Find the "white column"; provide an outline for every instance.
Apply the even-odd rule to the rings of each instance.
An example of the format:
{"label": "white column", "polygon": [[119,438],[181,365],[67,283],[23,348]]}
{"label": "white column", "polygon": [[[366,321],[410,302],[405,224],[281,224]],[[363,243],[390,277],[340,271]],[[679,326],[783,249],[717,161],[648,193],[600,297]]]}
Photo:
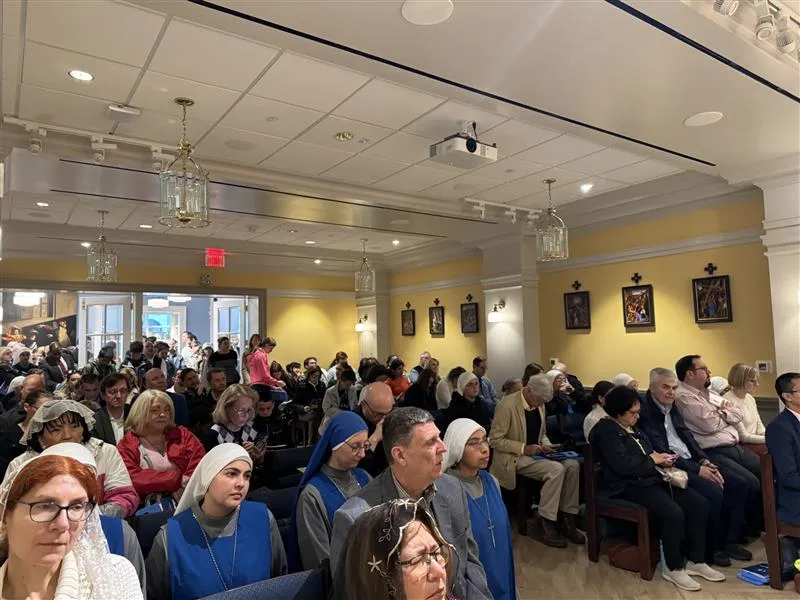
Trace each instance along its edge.
{"label": "white column", "polygon": [[[383,362],[390,351],[389,331],[390,325],[390,318],[388,286],[388,274],[380,270],[376,274],[376,294],[367,296],[356,296],[356,316],[353,322],[354,326],[361,318],[365,326],[364,331],[357,333],[359,355],[358,359],[372,356]],[[358,360],[351,360],[351,364],[355,369],[358,365]]]}
{"label": "white column", "polygon": [[791,371],[800,371],[800,171],[792,174],[754,182],[763,190],[765,215],[764,224],[765,233],[762,238],[768,258],[776,359],[776,374]]}

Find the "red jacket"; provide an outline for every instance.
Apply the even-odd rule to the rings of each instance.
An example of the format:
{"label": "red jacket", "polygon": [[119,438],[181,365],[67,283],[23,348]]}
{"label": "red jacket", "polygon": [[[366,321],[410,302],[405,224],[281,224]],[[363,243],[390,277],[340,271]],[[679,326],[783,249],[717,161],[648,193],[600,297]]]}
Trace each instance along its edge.
{"label": "red jacket", "polygon": [[186,428],[182,426],[176,426],[165,431],[167,458],[179,469],[161,472],[141,467],[140,438],[130,430],[126,433],[116,446],[129,472],[134,488],[142,499],[149,493],[172,493],[180,489],[183,484],[183,476],[190,477],[205,454],[204,447],[196,437]]}
{"label": "red jacket", "polygon": [[250,384],[262,384],[274,388],[279,387],[276,379],[271,375],[269,365],[270,365],[269,358],[266,352],[259,348],[247,356],[248,369],[250,377]]}

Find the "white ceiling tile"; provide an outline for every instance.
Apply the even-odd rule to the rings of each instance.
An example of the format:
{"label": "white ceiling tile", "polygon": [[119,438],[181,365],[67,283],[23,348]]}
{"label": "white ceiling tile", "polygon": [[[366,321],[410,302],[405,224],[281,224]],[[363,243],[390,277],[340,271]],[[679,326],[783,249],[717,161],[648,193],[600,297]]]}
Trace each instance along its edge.
{"label": "white ceiling tile", "polygon": [[15,110],[17,93],[17,86],[16,82],[3,79],[0,83],[2,88],[2,113],[8,115],[15,114]]}
{"label": "white ceiling tile", "polygon": [[322,177],[336,179],[358,184],[367,185],[384,178],[407,167],[407,163],[396,162],[359,154],[343,162],[322,174]]}
{"label": "white ceiling tile", "polygon": [[111,129],[112,122],[105,118],[104,114],[107,102],[67,93],[54,91],[28,85],[21,85],[21,92],[19,118],[26,119],[106,133]]}
{"label": "white ceiling tile", "polygon": [[497,187],[482,192],[476,195],[476,198],[494,202],[511,202],[523,197],[528,196],[547,189],[547,185],[544,180],[550,178],[557,179],[555,186],[561,186],[587,178],[583,174],[567,171],[557,168],[548,168],[548,169]]}
{"label": "white ceiling tile", "polygon": [[2,10],[2,19],[3,25],[2,32],[4,36],[19,36],[21,32],[21,8],[22,4],[21,0],[4,0],[1,4],[0,10]]}
{"label": "white ceiling tile", "polygon": [[221,161],[229,161],[247,164],[256,165],[286,144],[289,140],[232,128],[217,126],[210,131],[197,145],[196,152],[198,156],[212,157]]}
{"label": "white ceiling tile", "polygon": [[431,142],[429,139],[403,132],[397,132],[382,140],[364,151],[366,154],[377,157],[407,163],[414,163],[426,160],[429,156],[429,149]]}
{"label": "white ceiling tile", "polygon": [[[141,116],[134,121],[126,123],[119,123],[116,133],[120,135],[139,138],[164,143],[164,152],[175,154],[181,135],[181,118],[179,114],[165,114],[155,111],[144,111]],[[212,123],[208,121],[204,121],[190,117],[187,121],[187,139],[193,143],[200,139],[207,130],[211,127]]]}
{"label": "white ceiling tile", "polygon": [[[625,184],[596,176],[588,176],[573,182],[572,182],[555,189],[568,191],[572,195],[579,197],[589,197],[599,195],[625,186]],[[581,185],[592,183],[592,188],[586,193],[582,192]]]}
{"label": "white ceiling tile", "polygon": [[80,202],[73,210],[68,221],[68,225],[95,227],[99,228],[101,219],[98,210],[102,209],[108,211],[104,216],[106,229],[115,229],[128,219],[134,211],[135,207],[131,203],[125,208],[103,204],[100,208]]}
{"label": "white ceiling tile", "polygon": [[70,210],[57,210],[50,208],[43,209],[43,208],[25,206],[23,207],[11,206],[10,219],[17,221],[34,221],[50,223],[57,223],[64,224],[68,221],[70,214]]}
{"label": "white ceiling tile", "polygon": [[484,142],[497,144],[498,152],[501,157],[509,156],[559,136],[560,132],[537,127],[513,120],[509,120],[479,135]]}
{"label": "white ceiling tile", "polygon": [[[128,217],[128,218],[117,227],[118,230],[141,231],[145,231],[153,233],[165,233],[170,229],[159,223],[158,220],[160,213],[158,205],[144,206],[135,209]],[[145,230],[138,226],[142,224],[150,225],[153,227]]]}
{"label": "white ceiling tile", "polygon": [[604,149],[603,146],[569,135],[563,135],[518,154],[514,157],[519,159],[551,165],[558,165]]}
{"label": "white ceiling tile", "polygon": [[471,175],[482,179],[494,181],[500,183],[508,182],[547,169],[547,165],[520,160],[513,157],[509,157],[470,172]]}
{"label": "white ceiling tile", "polygon": [[[545,208],[549,206],[550,199],[547,192],[543,191],[514,200],[513,204],[519,206],[529,208]],[[574,186],[564,186],[552,190],[552,201],[554,206],[561,206],[577,199],[582,196],[579,190],[575,191]]]}
{"label": "white ceiling tile", "polygon": [[477,178],[470,175],[463,175],[428,188],[420,192],[421,195],[436,198],[450,200],[454,200],[475,195],[477,193],[492,187],[496,186],[496,182],[489,181]]}
{"label": "white ceiling tile", "polygon": [[[88,97],[102,99],[114,102],[124,102],[130,93],[141,70],[137,68],[31,42],[26,42],[23,82],[29,84]],[[95,79],[87,82],[77,81],[67,74],[73,68],[93,74]]]}
{"label": "white ceiling tile", "polygon": [[[297,139],[300,141],[356,153],[376,143],[391,134],[391,130],[381,127],[338,117],[328,116],[322,120]],[[338,141],[334,136],[341,132],[349,132],[354,135],[351,141]]]}
{"label": "white ceiling tile", "polygon": [[560,165],[563,168],[578,172],[594,175],[605,172],[639,162],[645,159],[645,157],[632,153],[612,148],[608,148],[592,154]]}
{"label": "white ceiling tile", "polygon": [[318,146],[296,141],[287,145],[259,165],[267,169],[279,171],[287,171],[304,174],[316,175],[328,169],[351,156],[351,152]]}
{"label": "white ceiling tile", "polygon": [[242,91],[247,88],[277,54],[278,49],[250,41],[230,34],[217,31],[179,20],[172,20],[168,27],[149,66],[151,70],[234,90]]}
{"label": "white ceiling tile", "polygon": [[227,226],[215,233],[215,236],[222,239],[227,239],[249,241],[264,235],[273,230],[280,224],[280,220],[257,218],[248,216]]}
{"label": "white ceiling tile", "polygon": [[143,66],[162,26],[165,16],[126,4],[102,0],[92,0],[91,2],[61,1],[57,2],[35,1],[27,2],[27,39],[139,67]]}
{"label": "white ceiling tile", "polygon": [[280,57],[251,90],[252,94],[326,112],[331,110],[368,81],[369,77],[359,73],[289,53],[284,53]]}
{"label": "white ceiling tile", "polygon": [[459,131],[459,121],[477,122],[478,138],[483,140],[483,134],[486,130],[496,126],[505,121],[504,117],[453,101],[449,101],[405,127],[405,132],[417,134],[435,140],[440,140]]}
{"label": "white ceiling tile", "polygon": [[399,129],[410,122],[442,103],[444,99],[381,80],[373,79],[336,109],[335,114],[341,116],[394,129]]}
{"label": "white ceiling tile", "polygon": [[375,184],[377,187],[405,193],[413,193],[450,179],[454,176],[451,172],[417,165],[413,165],[407,169],[380,181]]}
{"label": "white ceiling tile", "polygon": [[181,115],[181,108],[173,102],[174,98],[182,96],[191,98],[195,100],[195,104],[188,109],[188,115],[193,118],[213,122],[219,119],[233,104],[238,98],[240,94],[233,91],[159,73],[148,71],[141,80],[131,101],[132,105],[145,109],[154,110],[164,114],[175,115],[179,120]]}
{"label": "white ceiling tile", "polygon": [[603,173],[603,177],[631,184],[658,178],[679,172],[681,169],[669,164],[654,160],[646,160],[641,162],[608,172]]}
{"label": "white ceiling tile", "polygon": [[323,113],[252,95],[245,95],[222,120],[222,125],[240,129],[245,129],[272,136],[290,139],[301,133],[324,115]]}
{"label": "white ceiling tile", "polygon": [[[219,220],[217,217],[212,217],[211,223],[208,226],[200,228],[170,228],[167,232],[171,235],[176,235],[197,237],[204,238],[215,238],[217,232],[221,230],[228,225],[228,222]],[[215,240],[210,240],[209,243],[214,244]]]}
{"label": "white ceiling tile", "polygon": [[2,79],[16,83],[19,71],[19,37],[3,36],[2,43]]}

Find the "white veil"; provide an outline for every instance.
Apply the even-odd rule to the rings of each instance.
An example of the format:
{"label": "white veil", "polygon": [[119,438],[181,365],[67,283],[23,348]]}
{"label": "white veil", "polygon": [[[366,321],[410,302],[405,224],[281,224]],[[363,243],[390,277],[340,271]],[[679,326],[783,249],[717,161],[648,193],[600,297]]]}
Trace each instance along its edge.
{"label": "white veil", "polygon": [[194,506],[199,505],[214,478],[227,465],[237,460],[244,460],[252,467],[252,459],[244,448],[240,445],[232,443],[223,443],[214,447],[205,455],[196,468],[188,482],[176,509],[175,515]]}

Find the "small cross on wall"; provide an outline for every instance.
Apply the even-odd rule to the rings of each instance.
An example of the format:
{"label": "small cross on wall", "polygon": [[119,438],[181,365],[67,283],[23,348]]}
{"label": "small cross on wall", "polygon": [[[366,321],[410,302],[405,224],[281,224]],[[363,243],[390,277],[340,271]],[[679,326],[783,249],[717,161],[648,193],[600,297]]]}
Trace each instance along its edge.
{"label": "small cross on wall", "polygon": [[468,303],[472,301],[473,297],[471,294],[469,294],[466,296],[466,300]]}
{"label": "small cross on wall", "polygon": [[631,281],[638,285],[639,283],[643,278],[638,272],[635,272],[633,276],[631,277]]}
{"label": "small cross on wall", "polygon": [[412,303],[408,302],[405,305],[406,310],[411,308],[411,304]]}
{"label": "small cross on wall", "polygon": [[437,298],[434,299],[433,303],[436,307],[437,306],[440,304],[440,301],[437,296]]}
{"label": "small cross on wall", "polygon": [[571,287],[575,290],[578,291],[582,286],[581,282],[577,280],[574,282]]}
{"label": "small cross on wall", "polygon": [[704,269],[708,274],[709,276],[713,276],[714,272],[719,269],[711,262],[710,261]]}

